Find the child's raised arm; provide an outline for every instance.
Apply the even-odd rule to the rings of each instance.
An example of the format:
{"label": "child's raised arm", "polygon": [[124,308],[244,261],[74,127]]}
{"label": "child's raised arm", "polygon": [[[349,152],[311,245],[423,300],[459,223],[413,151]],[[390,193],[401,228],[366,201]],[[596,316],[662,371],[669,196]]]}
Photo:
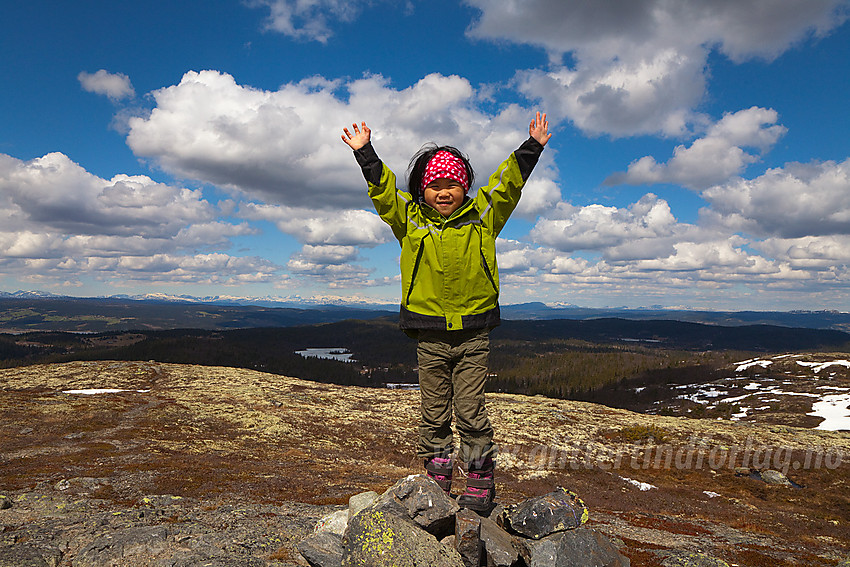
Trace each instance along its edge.
{"label": "child's raised arm", "polygon": [[545,146],[546,144],[552,136],[552,134],[548,133],[548,122],[545,112],[541,118],[541,113],[538,111],[535,118],[531,121],[529,129],[529,135],[542,145]]}
{"label": "child's raised arm", "polygon": [[357,150],[369,143],[371,135],[371,131],[363,120],[360,128],[355,122],[352,126],[354,134],[351,133],[348,128],[343,128],[342,140],[354,150]]}

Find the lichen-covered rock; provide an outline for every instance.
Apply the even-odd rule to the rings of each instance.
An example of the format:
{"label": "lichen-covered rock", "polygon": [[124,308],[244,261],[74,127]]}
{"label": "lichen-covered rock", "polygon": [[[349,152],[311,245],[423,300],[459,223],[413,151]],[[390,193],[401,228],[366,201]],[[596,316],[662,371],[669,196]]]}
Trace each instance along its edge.
{"label": "lichen-covered rock", "polygon": [[12,508],[13,505],[11,499],[4,495],[0,495],[0,510],[4,510]]}
{"label": "lichen-covered rock", "polygon": [[767,469],[759,471],[759,475],[761,479],[768,484],[780,486],[792,486],[791,481],[782,473],[775,470]]}
{"label": "lichen-covered rock", "polygon": [[488,567],[510,567],[518,561],[519,557],[519,553],[514,543],[514,538],[499,526],[494,520],[487,518],[481,518],[480,536],[483,547],[483,551],[486,556]]}
{"label": "lichen-covered rock", "polygon": [[300,542],[297,546],[298,551],[307,561],[311,567],[340,567],[342,560],[343,552],[342,537],[334,533],[325,531],[315,533]]}
{"label": "lichen-covered rock", "polygon": [[464,508],[457,512],[455,522],[455,547],[460,554],[466,567],[478,567],[480,563],[482,549],[480,536],[481,518],[476,513]]}
{"label": "lichen-covered rock", "polygon": [[371,507],[365,509],[350,520],[343,541],[344,548],[342,566],[351,567],[465,567],[462,559],[456,550],[441,544],[436,538],[408,519],[394,514],[386,510]]}
{"label": "lichen-covered rock", "polygon": [[436,482],[425,475],[411,475],[400,480],[383,494],[371,505],[370,509],[386,511],[393,514],[405,516],[439,539],[453,532],[455,515],[459,509],[457,503],[446,495]]}
{"label": "lichen-covered rock", "polygon": [[630,567],[630,560],[620,553],[607,537],[599,532],[586,528],[579,528],[569,531],[559,532],[539,540],[527,540],[523,541],[522,555],[528,567]]}
{"label": "lichen-covered rock", "polygon": [[560,487],[554,491],[545,495],[529,499],[520,504],[506,509],[504,516],[504,524],[507,529],[522,536],[534,539],[540,539],[554,533],[579,527],[588,520],[588,511],[586,505],[575,493]]}
{"label": "lichen-covered rock", "polygon": [[661,563],[662,567],[729,567],[728,563],[722,560],[700,553],[685,551],[664,552]]}
{"label": "lichen-covered rock", "polygon": [[149,508],[164,508],[172,506],[178,506],[182,503],[183,499],[182,497],[174,495],[164,494],[166,495],[147,495],[141,498],[137,503],[137,506]]}

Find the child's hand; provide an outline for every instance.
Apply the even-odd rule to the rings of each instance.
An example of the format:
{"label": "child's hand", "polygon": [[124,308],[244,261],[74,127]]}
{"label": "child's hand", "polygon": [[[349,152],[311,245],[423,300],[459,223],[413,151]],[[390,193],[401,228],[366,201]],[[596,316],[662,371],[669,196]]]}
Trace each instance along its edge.
{"label": "child's hand", "polygon": [[361,122],[362,131],[355,122],[352,126],[354,131],[354,135],[346,128],[343,129],[344,134],[342,136],[342,140],[354,150],[357,150],[369,143],[371,135],[371,130],[366,125],[365,121]]}
{"label": "child's hand", "polygon": [[552,134],[548,133],[548,123],[545,112],[542,116],[538,111],[535,118],[531,121],[529,129],[529,135],[532,137],[542,145],[545,146],[546,144],[552,136]]}

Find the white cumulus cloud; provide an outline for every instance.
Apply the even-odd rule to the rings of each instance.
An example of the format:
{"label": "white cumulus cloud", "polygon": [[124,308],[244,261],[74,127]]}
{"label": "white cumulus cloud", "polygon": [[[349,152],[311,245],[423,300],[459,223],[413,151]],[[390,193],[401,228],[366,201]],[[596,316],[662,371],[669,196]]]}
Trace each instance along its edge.
{"label": "white cumulus cloud", "polygon": [[516,79],[517,88],[528,98],[541,101],[541,105],[556,119],[568,118],[577,128],[591,134],[607,133],[617,137],[646,133],[659,133],[669,136],[679,136],[687,133],[692,124],[705,120],[692,111],[705,92],[704,59],[671,49],[665,49],[645,54],[633,52],[615,56],[610,61],[581,63],[576,69],[558,66],[549,71],[533,70],[518,72]]}
{"label": "white cumulus cloud", "polygon": [[850,158],[841,162],[830,161],[807,163],[791,163],[782,168],[773,168],[754,179],[735,179],[725,184],[709,188],[702,192],[702,197],[709,202],[713,211],[722,216],[729,217],[746,229],[758,235],[785,238],[794,238],[842,234],[850,234]]}
{"label": "white cumulus cloud", "polygon": [[90,73],[83,71],[79,73],[77,79],[85,91],[107,96],[111,101],[118,101],[127,98],[133,98],[135,95],[135,91],[128,76],[120,73],[110,73],[103,68],[94,73]]}
{"label": "white cumulus cloud", "polygon": [[737,63],[752,58],[771,60],[810,36],[825,36],[847,18],[846,0],[725,0],[717,2],[656,0],[573,2],[558,0],[528,0],[520,5],[514,0],[465,0],[481,12],[468,31],[472,37],[536,45],[549,51],[553,68],[518,73],[518,88],[528,96],[540,100],[551,113],[567,117],[583,131],[624,136],[641,133],[681,134],[705,119],[693,111],[705,94],[708,54],[715,48]]}
{"label": "white cumulus cloud", "polygon": [[255,7],[267,7],[270,13],[266,23],[266,28],[294,38],[312,40],[324,43],[332,36],[333,32],[330,25],[332,21],[351,21],[358,13],[363,2],[355,0],[248,0],[247,5]]}
{"label": "white cumulus cloud", "polygon": [[120,283],[140,280],[183,283],[219,283],[230,285],[247,280],[269,280],[279,268],[266,260],[255,258],[237,258],[215,250],[230,246],[230,237],[249,235],[257,232],[246,222],[236,224],[220,221],[218,210],[204,199],[201,191],[159,183],[146,176],[118,174],[106,180],[90,173],[61,153],[52,153],[26,162],[0,153],[0,271],[28,279],[37,276],[38,282],[59,281],[74,284],[84,275]]}
{"label": "white cumulus cloud", "polygon": [[368,287],[378,285],[386,285],[388,281],[368,279],[374,269],[351,263],[358,257],[356,249],[347,247],[317,247],[305,246],[300,253],[294,254],[287,264],[287,268],[293,275],[305,277],[321,282],[332,289],[357,288]]}
{"label": "white cumulus cloud", "polygon": [[706,134],[688,146],[680,145],[675,148],[673,156],[667,163],[660,164],[651,156],[645,156],[631,163],[626,173],[617,173],[605,180],[610,185],[621,183],[637,185],[644,184],[667,183],[677,184],[693,189],[703,189],[726,181],[731,177],[741,174],[746,167],[759,159],[758,155],[746,152],[743,148],[755,148],[762,152],[769,150],[787,130],[784,126],[777,125],[778,115],[775,110],[754,107],[725,115],[720,121],[708,128]]}
{"label": "white cumulus cloud", "polygon": [[305,245],[297,256],[301,259],[315,263],[339,265],[357,260],[359,256],[358,248],[351,246],[346,246],[322,245],[318,246],[310,245]]}
{"label": "white cumulus cloud", "polygon": [[[156,106],[149,116],[130,118],[127,142],[137,156],[150,158],[167,171],[184,178],[195,179],[228,188],[266,203],[317,210],[371,209],[362,175],[349,149],[339,139],[343,127],[364,119],[373,130],[373,143],[380,156],[399,176],[399,185],[404,187],[404,175],[409,159],[426,141],[455,145],[469,155],[481,182],[526,138],[531,112],[513,104],[491,115],[476,108],[476,92],[467,80],[458,76],[428,75],[409,87],[397,91],[381,76],[371,76],[345,83],[316,78],[285,84],[275,92],[239,85],[232,76],[215,71],[187,72],[178,84],[153,92]],[[532,215],[534,207],[550,207],[557,194],[551,182],[558,173],[545,151],[522,212]],[[337,93],[343,88],[349,93],[347,99]]]}
{"label": "white cumulus cloud", "polygon": [[274,222],[280,231],[293,236],[300,241],[309,245],[360,246],[373,246],[387,242],[393,239],[390,229],[376,214],[370,211],[355,209],[328,212],[308,209],[251,203],[244,203],[238,213],[244,218],[251,220],[263,220]]}
{"label": "white cumulus cloud", "polygon": [[530,234],[533,241],[562,251],[601,250],[616,246],[638,239],[669,237],[674,235],[678,224],[667,202],[650,193],[627,208],[610,207],[596,204],[577,208],[567,203],[560,203],[551,214],[538,220]]}
{"label": "white cumulus cloud", "polygon": [[154,237],[171,236],[188,224],[211,221],[217,212],[203,197],[201,191],[161,184],[144,175],[131,176],[119,174],[108,180],[93,175],[61,153],[55,152],[27,162],[0,153],[0,200],[9,216],[9,222],[24,226],[28,223],[36,223],[51,230],[82,234],[112,235]]}
{"label": "white cumulus cloud", "polygon": [[823,236],[809,236],[797,238],[769,238],[754,244],[753,247],[768,256],[784,262],[795,268],[809,270],[823,271],[846,270],[850,262],[850,235],[846,234]]}

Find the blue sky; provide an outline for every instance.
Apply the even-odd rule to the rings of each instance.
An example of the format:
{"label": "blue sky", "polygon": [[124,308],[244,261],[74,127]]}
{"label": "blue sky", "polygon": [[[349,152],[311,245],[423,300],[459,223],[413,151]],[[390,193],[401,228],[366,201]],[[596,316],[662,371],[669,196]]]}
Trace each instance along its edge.
{"label": "blue sky", "polygon": [[843,0],[632,1],[484,0],[417,2],[310,0],[63,2],[35,1],[4,4],[0,32],[0,290],[36,289],[79,296],[150,293],[362,300],[395,303],[399,297],[398,246],[371,208],[357,164],[338,136],[351,121],[368,121],[378,153],[402,179],[410,156],[426,141],[456,145],[468,153],[481,181],[525,138],[534,111],[547,111],[554,134],[498,244],[503,303],[539,301],[587,306],[659,306],[710,309],[847,309],[850,304],[850,57],[850,2]]}

